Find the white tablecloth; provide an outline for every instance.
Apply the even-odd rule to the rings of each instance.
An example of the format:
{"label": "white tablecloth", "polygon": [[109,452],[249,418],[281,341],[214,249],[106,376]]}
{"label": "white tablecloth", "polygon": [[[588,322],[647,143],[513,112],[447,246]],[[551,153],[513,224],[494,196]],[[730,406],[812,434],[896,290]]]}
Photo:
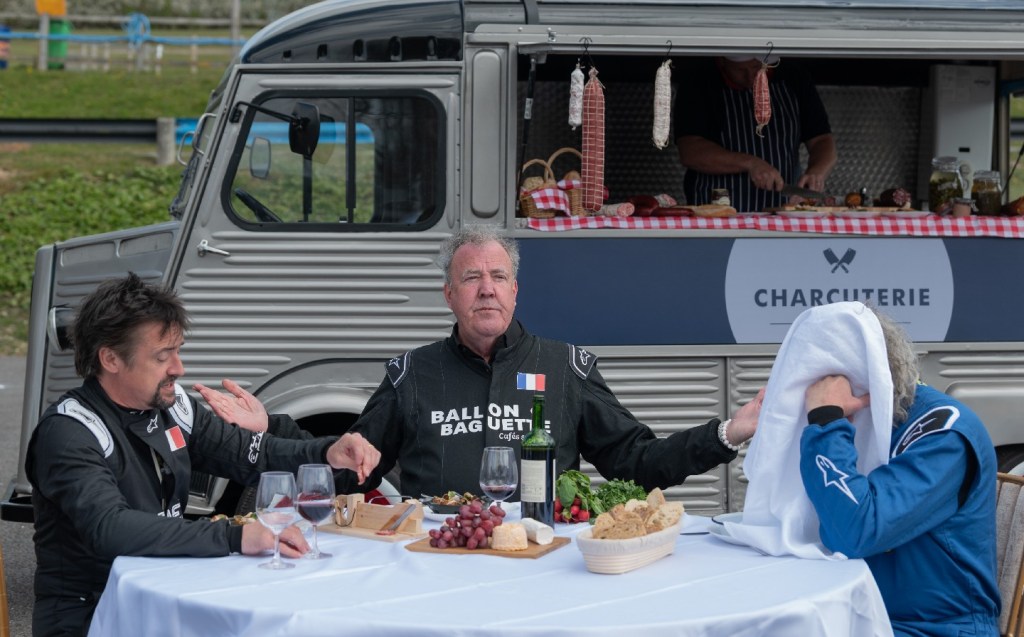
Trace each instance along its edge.
{"label": "white tablecloth", "polygon": [[[221,558],[116,558],[89,635],[203,636],[250,635],[371,635],[378,636],[527,635],[762,636],[839,636],[892,635],[883,602],[867,566],[861,559],[838,562],[764,556],[749,548],[729,544],[711,535],[680,535],[674,553],[644,568],[620,575],[599,575],[588,572],[575,542],[535,560],[476,555],[430,554],[408,552],[403,545],[320,533],[322,548],[334,554],[332,559],[316,561],[294,560],[297,568],[272,572],[256,567],[268,557],[232,556]],[[708,520],[688,517],[684,532],[700,529]],[[564,535],[580,529],[558,525]]]}

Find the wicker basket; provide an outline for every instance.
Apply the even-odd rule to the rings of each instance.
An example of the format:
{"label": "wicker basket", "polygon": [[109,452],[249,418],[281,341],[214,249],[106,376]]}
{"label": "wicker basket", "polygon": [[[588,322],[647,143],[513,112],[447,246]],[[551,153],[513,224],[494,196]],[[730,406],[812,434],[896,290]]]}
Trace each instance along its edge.
{"label": "wicker basket", "polygon": [[[570,205],[570,212],[572,216],[583,216],[587,214],[582,205],[582,188],[572,188],[565,191],[568,197]],[[570,147],[564,147],[557,150],[551,155],[547,161],[548,166],[553,175],[554,170],[555,160],[565,153],[574,154],[582,163],[582,155],[580,151]]]}
{"label": "wicker basket", "polygon": [[[521,193],[519,197],[521,211],[523,216],[534,218],[553,218],[559,210],[551,209],[538,208],[530,193]],[[543,179],[545,184],[555,188],[555,180],[549,164],[542,159],[533,159],[524,163],[521,171],[524,176],[528,169],[535,166],[541,166],[543,169]]]}
{"label": "wicker basket", "polygon": [[682,518],[679,523],[657,532],[643,536],[621,540],[601,539],[594,539],[592,528],[585,529],[576,535],[576,543],[583,556],[586,568],[591,572],[606,574],[620,574],[645,566],[673,553],[682,523]]}

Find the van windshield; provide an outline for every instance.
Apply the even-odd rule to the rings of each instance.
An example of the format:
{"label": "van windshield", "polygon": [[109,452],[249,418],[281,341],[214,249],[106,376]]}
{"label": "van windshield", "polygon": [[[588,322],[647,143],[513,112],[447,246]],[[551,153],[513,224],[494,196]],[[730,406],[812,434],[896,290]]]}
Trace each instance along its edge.
{"label": "van windshield", "polygon": [[[229,192],[225,193],[236,219],[244,224],[262,224],[271,229],[306,228],[311,224],[328,224],[337,229],[377,230],[387,226],[404,229],[419,225],[427,228],[443,208],[443,117],[435,100],[420,96],[391,96],[342,95],[329,97],[317,96],[275,97],[258,103],[260,108],[246,111],[244,145],[236,152]],[[315,105],[320,115],[319,140],[311,158],[292,152],[289,143],[289,122],[266,112],[270,110],[287,118],[298,102]]]}

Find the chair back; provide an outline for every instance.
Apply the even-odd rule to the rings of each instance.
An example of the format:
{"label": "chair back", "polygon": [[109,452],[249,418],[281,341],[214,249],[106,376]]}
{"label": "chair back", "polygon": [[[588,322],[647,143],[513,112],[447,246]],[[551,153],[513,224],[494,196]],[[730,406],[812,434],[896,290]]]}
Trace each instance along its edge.
{"label": "chair back", "polygon": [[999,619],[1000,634],[1009,637],[1020,637],[1024,628],[1024,612],[1022,612],[1022,598],[1024,591],[1024,529],[1024,477],[999,473],[997,480],[997,579],[1002,601],[1002,610]]}

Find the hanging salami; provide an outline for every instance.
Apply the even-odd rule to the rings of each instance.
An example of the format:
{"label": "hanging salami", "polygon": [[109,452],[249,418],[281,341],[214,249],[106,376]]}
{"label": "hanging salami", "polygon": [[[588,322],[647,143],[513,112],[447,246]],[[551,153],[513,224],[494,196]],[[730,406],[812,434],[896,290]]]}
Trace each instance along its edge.
{"label": "hanging salami", "polygon": [[575,68],[571,74],[570,91],[570,97],[568,113],[568,122],[572,130],[582,125],[583,98],[584,86],[584,76],[578,62]]}
{"label": "hanging salami", "polygon": [[603,183],[605,158],[605,108],[603,86],[597,78],[597,70],[592,66],[589,72],[589,79],[584,88],[583,100],[582,159],[582,200],[584,209],[593,212],[599,211],[603,203],[604,184]]}
{"label": "hanging salami", "polygon": [[654,93],[654,111],[652,137],[655,148],[662,149],[667,147],[670,127],[671,93],[671,60],[666,59],[659,68],[656,73]]}
{"label": "hanging salami", "polygon": [[770,120],[772,112],[767,73],[768,65],[763,62],[755,77],[753,89],[754,110],[755,120],[757,125],[755,131],[757,135],[763,137],[763,130],[767,125]]}

